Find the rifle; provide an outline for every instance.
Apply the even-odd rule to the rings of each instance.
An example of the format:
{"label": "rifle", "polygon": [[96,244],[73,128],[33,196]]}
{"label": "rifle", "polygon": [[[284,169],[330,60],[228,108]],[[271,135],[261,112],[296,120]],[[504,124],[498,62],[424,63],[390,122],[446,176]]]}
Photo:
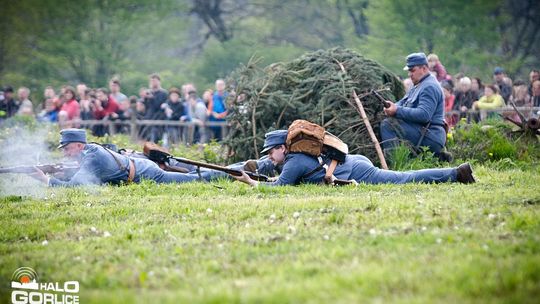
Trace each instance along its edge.
{"label": "rifle", "polygon": [[267,176],[250,172],[233,169],[218,165],[201,162],[179,157],[175,157],[166,152],[153,149],[149,149],[147,157],[151,160],[158,163],[166,163],[169,159],[173,159],[179,162],[183,163],[197,166],[224,172],[236,176],[242,176],[242,172],[245,172],[251,179],[266,182],[270,180]]}
{"label": "rifle", "polygon": [[[384,108],[389,108],[390,106],[390,105],[382,95],[376,90],[374,90],[372,89],[370,93],[374,95],[382,104]],[[387,90],[389,89],[384,89]]]}
{"label": "rifle", "polygon": [[55,164],[48,164],[29,166],[0,167],[0,173],[25,173],[27,174],[34,173],[36,168],[42,171],[46,174],[54,174],[60,172],[76,172],[79,168],[78,164],[70,163],[57,163]]}

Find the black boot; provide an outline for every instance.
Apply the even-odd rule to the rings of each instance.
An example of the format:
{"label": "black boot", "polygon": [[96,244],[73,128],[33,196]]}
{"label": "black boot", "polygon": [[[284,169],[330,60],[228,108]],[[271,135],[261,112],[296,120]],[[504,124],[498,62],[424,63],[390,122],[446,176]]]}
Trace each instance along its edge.
{"label": "black boot", "polygon": [[476,182],[473,176],[472,171],[471,165],[468,163],[464,163],[462,164],[456,168],[457,172],[457,181],[461,183],[467,184]]}

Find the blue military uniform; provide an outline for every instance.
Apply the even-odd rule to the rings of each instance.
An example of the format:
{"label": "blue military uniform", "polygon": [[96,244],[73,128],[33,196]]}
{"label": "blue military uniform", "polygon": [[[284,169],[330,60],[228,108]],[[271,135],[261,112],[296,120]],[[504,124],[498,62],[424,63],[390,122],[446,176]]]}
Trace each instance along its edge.
{"label": "blue military uniform", "polygon": [[[433,75],[427,74],[400,100],[396,103],[397,107],[397,111],[395,117],[385,119],[381,123],[380,128],[383,147],[387,149],[394,147],[399,144],[399,139],[404,139],[410,142],[414,146],[427,146],[433,152],[437,153],[441,152],[444,148],[446,140],[446,133],[444,127],[444,98],[441,86]],[[415,53],[408,56],[406,68],[410,68],[418,65],[427,64],[424,53]],[[429,125],[428,130],[423,130]]]}
{"label": "blue military uniform", "polygon": [[[80,156],[80,170],[68,181],[62,181],[52,177],[49,181],[49,186],[71,186],[91,184],[104,184],[106,183],[117,184],[128,181],[129,171],[129,165],[130,157],[108,150],[98,144],[86,144],[86,145]],[[158,183],[177,183],[194,181],[198,179],[197,174],[188,174],[173,172],[167,172],[163,170],[154,162],[143,158],[131,158],[134,163],[135,171],[133,182],[137,183],[145,179],[152,180]]]}
{"label": "blue military uniform", "polygon": [[[144,155],[134,156],[130,156],[117,153],[102,146],[97,144],[86,144],[86,131],[79,129],[66,129],[61,132],[62,137],[58,149],[72,142],[78,142],[85,143],[85,147],[79,158],[80,169],[67,181],[63,181],[53,177],[49,181],[49,186],[71,186],[93,184],[118,184],[128,181],[129,176],[130,160],[134,165],[134,170],[133,182],[137,183],[145,179],[154,181],[158,183],[178,183],[196,181],[201,179],[209,181],[221,178],[230,178],[229,174],[219,171],[201,168],[199,176],[195,166],[178,163],[171,165],[184,167],[191,171],[188,173],[168,172],[163,170],[154,162],[148,159]],[[267,157],[257,160],[258,174],[272,175],[276,168],[269,159]],[[243,169],[245,162],[241,162],[228,166],[235,169]]]}
{"label": "blue military uniform", "polygon": [[[264,154],[274,147],[283,144],[285,144],[285,140],[287,135],[287,130],[275,130],[265,134],[265,140],[261,154]],[[256,173],[272,177],[277,173],[281,173],[283,167],[280,165],[274,165],[270,159],[265,155],[257,161],[257,171]],[[213,170],[205,169],[201,169],[201,175],[203,179],[209,181],[214,179],[223,178],[228,178],[232,179],[229,175],[223,172]],[[240,162],[227,166],[231,168],[239,170],[243,170],[246,162]]]}
{"label": "blue military uniform", "polygon": [[[347,155],[344,163],[337,166],[334,172],[335,178],[346,180],[354,180],[360,183],[378,184],[383,183],[390,183],[399,184],[413,182],[435,183],[444,182],[456,182],[458,173],[456,168],[434,169],[429,169],[404,172],[400,172],[380,169],[374,166],[368,158],[362,155]],[[322,183],[326,172],[317,158],[308,154],[300,153],[288,153],[285,158],[281,174],[275,182],[262,184],[275,186],[282,185],[296,185],[302,183]],[[285,144],[287,135],[286,130],[278,130],[266,134],[266,137],[263,151],[267,152],[273,147]],[[331,160],[322,155],[322,163],[329,165]]]}
{"label": "blue military uniform", "polygon": [[[265,140],[261,154],[264,154],[274,147],[285,143],[285,141],[287,134],[287,130],[277,130],[265,134]],[[257,172],[255,173],[272,177],[277,173],[281,173],[282,167],[281,165],[274,165],[268,156],[264,156],[255,162],[257,162]],[[223,172],[214,170],[206,169],[201,169],[201,176],[204,180],[208,181],[220,178],[227,178],[232,179],[228,174]],[[247,162],[240,162],[227,166],[231,168],[239,170],[244,170],[244,166]]]}
{"label": "blue military uniform", "polygon": [[[85,130],[77,129],[67,129],[61,131],[61,139],[59,148],[73,142],[79,142],[85,144],[84,150],[80,153],[79,159],[80,169],[67,181],[63,181],[53,177],[49,181],[49,186],[71,186],[93,184],[102,184],[106,183],[117,184],[128,181],[130,171],[130,167],[134,167],[133,177],[132,181],[137,183],[145,179],[152,180],[158,183],[163,183],[186,182],[198,180],[197,174],[187,174],[172,172],[167,172],[163,170],[155,163],[147,159],[139,158],[131,158],[107,149],[97,144],[87,144]],[[132,161],[134,166],[129,166]]]}
{"label": "blue military uniform", "polygon": [[[186,169],[189,173],[187,174],[194,174],[198,176],[200,171],[200,179],[206,181],[210,181],[224,178],[234,180],[230,175],[224,172],[201,167],[197,171],[197,166],[181,162],[174,159],[168,159],[168,166],[173,167]],[[280,166],[276,166],[269,160],[267,156],[263,156],[262,158],[255,160],[257,168],[256,173],[268,176],[274,176],[280,172]],[[244,166],[246,165],[247,161],[243,161],[229,165],[226,167],[238,170],[246,170]],[[126,155],[133,159],[136,158],[148,159],[147,156],[140,152],[133,152]]]}
{"label": "blue military uniform", "polygon": [[[354,180],[360,183],[376,184],[387,183],[400,184],[414,182],[430,183],[451,182],[457,182],[457,172],[456,168],[433,169],[427,169],[414,171],[400,172],[380,169],[374,166],[368,158],[362,155],[347,155],[344,163],[337,166],[334,172],[336,178],[344,180]],[[286,157],[279,179],[272,183],[266,183],[273,186],[282,185],[295,185],[303,183],[322,183],[324,179],[325,171],[320,165],[318,159],[312,156],[302,153],[289,153]],[[331,160],[323,157],[323,162],[328,166]]]}

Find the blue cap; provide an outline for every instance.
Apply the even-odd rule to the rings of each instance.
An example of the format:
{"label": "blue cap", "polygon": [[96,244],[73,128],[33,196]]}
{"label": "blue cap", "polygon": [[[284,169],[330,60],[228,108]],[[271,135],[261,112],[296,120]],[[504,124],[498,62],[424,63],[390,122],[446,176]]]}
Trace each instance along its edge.
{"label": "blue cap", "polygon": [[504,73],[504,69],[500,67],[495,67],[493,74],[495,75]]}
{"label": "blue cap", "polygon": [[407,56],[406,61],[406,66],[402,69],[404,70],[408,70],[415,66],[422,65],[426,65],[428,64],[426,55],[423,53],[412,53]]}
{"label": "blue cap", "polygon": [[263,146],[263,150],[260,152],[263,154],[267,152],[273,148],[280,145],[284,145],[286,142],[287,135],[288,131],[286,130],[274,130],[276,131],[272,131],[265,134],[265,141]]}
{"label": "blue cap", "polygon": [[82,129],[79,129],[72,128],[68,129],[65,129],[60,132],[61,135],[60,144],[57,148],[61,148],[70,143],[74,142],[87,143],[86,138],[86,131]]}

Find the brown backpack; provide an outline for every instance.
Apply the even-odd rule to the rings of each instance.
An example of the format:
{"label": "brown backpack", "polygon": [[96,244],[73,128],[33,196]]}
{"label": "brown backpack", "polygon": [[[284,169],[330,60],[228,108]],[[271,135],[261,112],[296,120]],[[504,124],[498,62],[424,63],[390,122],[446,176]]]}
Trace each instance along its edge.
{"label": "brown backpack", "polygon": [[[326,132],[324,128],[318,125],[305,120],[295,120],[289,127],[286,142],[289,152],[299,152],[308,154],[318,158],[323,151],[331,160],[330,166],[327,167],[321,163],[321,166],[314,171],[307,174],[309,175],[322,167],[326,170],[324,181],[327,184],[335,184],[336,179],[333,173],[339,163],[343,163],[348,152],[348,146],[335,136],[330,133]],[[323,161],[319,158],[319,162]]]}
{"label": "brown backpack", "polygon": [[322,151],[324,143],[325,129],[317,124],[304,120],[295,120],[289,127],[286,142],[289,152],[300,152],[309,154],[316,157],[320,155]]}

